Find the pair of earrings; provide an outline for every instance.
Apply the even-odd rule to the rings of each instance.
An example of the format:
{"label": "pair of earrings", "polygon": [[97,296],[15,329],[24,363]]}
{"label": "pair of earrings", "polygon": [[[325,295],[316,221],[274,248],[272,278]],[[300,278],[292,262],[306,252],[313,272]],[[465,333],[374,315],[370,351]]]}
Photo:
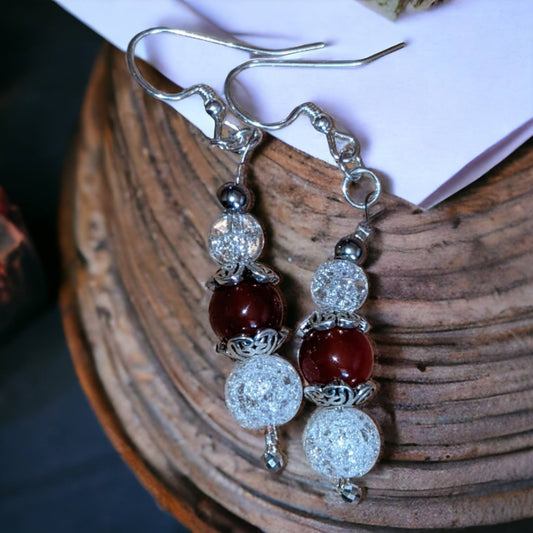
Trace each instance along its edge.
{"label": "pair of earrings", "polygon": [[[378,176],[362,164],[359,142],[354,136],[337,130],[333,119],[311,102],[296,107],[283,121],[266,124],[249,115],[237,104],[232,88],[235,77],[245,69],[262,66],[317,67],[348,67],[366,64],[403,47],[403,43],[361,60],[349,61],[288,61],[265,56],[281,56],[313,50],[325,46],[319,43],[278,50],[268,50],[184,30],[159,27],[143,31],[131,40],[127,53],[128,65],[134,79],[151,95],[159,100],[176,101],[196,94],[202,97],[205,110],[214,121],[213,145],[241,156],[234,181],[223,185],[217,193],[223,212],[213,224],[208,237],[209,252],[219,268],[208,283],[212,293],[209,309],[210,323],[219,340],[215,350],[237,362],[225,384],[225,398],[228,409],[239,425],[245,429],[265,431],[265,449],[262,459],[267,470],[276,472],[284,468],[285,460],[280,448],[277,428],[289,422],[299,411],[304,397],[318,406],[306,424],[302,438],[303,449],[313,469],[335,483],[336,489],[346,502],[359,502],[362,497],[362,489],[352,479],[364,476],[378,461],[381,449],[381,433],[375,421],[360,408],[376,394],[377,386],[371,379],[374,357],[372,345],[367,336],[371,325],[355,312],[364,304],[368,293],[368,280],[361,266],[366,258],[366,243],[371,234],[368,211],[379,199],[381,188]],[[326,136],[331,155],[344,176],[342,187],[343,196],[350,205],[364,212],[364,218],[352,234],[342,237],[335,246],[333,258],[320,265],[312,278],[311,295],[318,308],[297,327],[296,335],[301,338],[299,361],[300,373],[308,384],[304,389],[300,375],[291,364],[276,353],[290,333],[285,326],[285,303],[278,285],[280,276],[269,267],[257,261],[262,252],[265,240],[262,226],[249,212],[253,203],[253,195],[245,185],[246,165],[265,132],[280,129],[290,124],[301,115],[307,116],[316,130]],[[135,48],[143,38],[159,33],[171,33],[247,51],[259,57],[247,61],[231,71],[225,81],[225,96],[232,114],[242,122],[241,127],[228,122],[226,105],[210,86],[199,84],[177,93],[163,92],[152,86],[141,74],[135,62]],[[365,182],[370,185],[364,198],[354,198],[352,188]]]}

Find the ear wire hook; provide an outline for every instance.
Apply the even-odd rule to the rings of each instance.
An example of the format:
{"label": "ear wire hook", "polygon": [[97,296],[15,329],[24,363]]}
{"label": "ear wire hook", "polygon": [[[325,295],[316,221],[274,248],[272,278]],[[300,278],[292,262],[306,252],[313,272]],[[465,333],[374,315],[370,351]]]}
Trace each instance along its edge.
{"label": "ear wire hook", "polygon": [[293,109],[286,118],[277,122],[268,123],[264,123],[244,112],[242,108],[238,105],[234,97],[232,85],[236,77],[242,72],[247,69],[259,67],[286,67],[309,68],[344,68],[360,66],[370,63],[402,48],[406,46],[406,42],[402,42],[362,59],[350,60],[288,60],[272,58],[258,58],[249,60],[233,69],[227,76],[224,87],[226,99],[233,114],[245,123],[265,130],[272,131],[281,129],[291,124],[302,114],[306,114],[314,121],[317,117],[317,106],[311,103],[305,103],[298,106]]}
{"label": "ear wire hook", "polygon": [[319,42],[281,49],[270,49],[253,46],[245,43],[227,40],[200,33],[187,30],[162,27],[154,27],[143,31],[134,36],[129,43],[126,54],[129,71],[136,82],[151,96],[162,101],[178,101],[196,94],[202,97],[205,110],[214,122],[214,130],[211,143],[223,150],[241,154],[236,176],[236,184],[243,183],[246,163],[254,149],[261,140],[263,135],[262,130],[247,125],[240,127],[226,120],[226,107],[223,101],[210,86],[203,84],[198,84],[175,93],[166,92],[158,89],[148,82],[141,73],[135,61],[135,53],[137,45],[146,37],[163,33],[168,33],[179,36],[187,37],[240,50],[247,51],[253,55],[274,56],[281,56],[323,48],[327,44]]}
{"label": "ear wire hook", "polygon": [[[318,106],[311,102],[300,104],[289,113],[286,118],[277,122],[264,123],[248,114],[238,105],[233,94],[232,85],[238,75],[246,69],[260,67],[293,67],[316,68],[342,68],[359,66],[367,64],[396,51],[404,47],[407,43],[403,42],[362,59],[350,60],[289,60],[266,58],[248,60],[231,71],[226,78],[224,87],[226,99],[232,113],[244,123],[264,131],[272,131],[281,129],[293,123],[302,113],[309,117],[314,128],[325,135],[327,139],[329,150],[335,162],[344,175],[342,190],[345,199],[352,207],[365,211],[365,219],[368,223],[368,209],[378,201],[381,193],[381,181],[375,172],[364,167],[360,154],[360,143],[352,134],[338,131],[335,125],[333,118],[321,110]],[[372,189],[363,202],[351,194],[351,186],[357,184],[363,179],[370,181]]]}
{"label": "ear wire hook", "polygon": [[128,67],[135,81],[149,94],[156,99],[170,101],[178,101],[194,94],[199,94],[207,101],[213,99],[214,91],[206,85],[199,84],[183,90],[177,93],[170,93],[158,89],[148,82],[141,73],[135,61],[135,50],[140,41],[149,36],[165,33],[191,38],[240,50],[246,51],[254,55],[260,55],[274,57],[300,53],[323,48],[327,44],[322,42],[311,43],[299,46],[280,49],[271,49],[258,47],[240,42],[223,39],[197,32],[187,30],[164,27],[154,27],[143,31],[134,36],[129,43],[126,54]]}

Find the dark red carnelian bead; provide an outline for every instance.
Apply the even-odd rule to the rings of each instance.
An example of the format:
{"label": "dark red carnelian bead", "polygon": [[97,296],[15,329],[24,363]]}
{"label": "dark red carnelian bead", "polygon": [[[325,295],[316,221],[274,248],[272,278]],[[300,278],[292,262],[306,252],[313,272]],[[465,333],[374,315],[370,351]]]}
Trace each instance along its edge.
{"label": "dark red carnelian bead", "polygon": [[373,365],[373,349],[366,335],[355,329],[336,327],[325,331],[313,330],[304,337],[299,354],[299,364],[302,374],[309,383],[324,385],[336,380],[341,380],[351,387],[365,381],[371,376]]}
{"label": "dark red carnelian bead", "polygon": [[260,329],[270,328],[277,330],[281,329],[285,316],[285,304],[282,294],[275,285],[268,283],[261,283],[250,280],[244,280],[235,285],[217,287],[212,296],[209,308],[210,323],[215,333],[222,339],[227,339],[241,335],[253,335]]}

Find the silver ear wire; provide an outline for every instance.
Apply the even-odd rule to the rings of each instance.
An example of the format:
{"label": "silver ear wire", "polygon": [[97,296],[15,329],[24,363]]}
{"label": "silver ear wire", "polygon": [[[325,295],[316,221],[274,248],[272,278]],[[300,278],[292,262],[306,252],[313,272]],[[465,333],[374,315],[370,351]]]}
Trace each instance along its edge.
{"label": "silver ear wire", "polygon": [[284,56],[323,48],[326,44],[322,42],[311,43],[299,46],[280,49],[271,49],[258,47],[241,42],[227,40],[201,33],[187,30],[164,27],[154,27],[143,31],[134,36],[129,43],[126,54],[128,67],[132,76],[139,85],[149,94],[156,99],[170,101],[178,101],[194,94],[200,94],[203,98],[206,88],[211,90],[208,86],[201,84],[193,86],[189,89],[185,89],[177,93],[170,93],[158,89],[148,82],[141,73],[135,61],[135,50],[140,41],[149,36],[165,33],[186,37],[248,52],[255,56]]}
{"label": "silver ear wire", "polygon": [[[224,87],[226,100],[232,113],[244,123],[264,131],[273,131],[281,129],[291,124],[301,115],[307,115],[315,129],[326,136],[330,152],[335,162],[344,175],[342,190],[344,198],[351,206],[364,211],[367,218],[368,209],[378,201],[381,193],[381,182],[374,171],[364,167],[360,154],[360,142],[351,134],[338,131],[332,118],[311,101],[298,105],[288,114],[286,118],[277,122],[265,123],[247,113],[237,104],[233,91],[233,84],[239,74],[248,69],[262,67],[326,68],[350,68],[367,64],[403,48],[407,43],[402,42],[364,58],[352,60],[291,60],[272,58],[257,58],[246,61],[232,70],[226,78]],[[363,201],[353,196],[351,190],[353,185],[359,184],[363,179],[371,182],[371,191]]]}
{"label": "silver ear wire", "polygon": [[[280,448],[276,427],[285,424],[297,414],[303,398],[302,380],[293,366],[275,353],[286,339],[289,332],[284,326],[285,308],[283,296],[276,286],[280,280],[279,276],[267,266],[257,262],[264,247],[264,233],[258,221],[248,212],[253,202],[253,195],[244,182],[247,163],[263,136],[263,130],[245,123],[237,124],[226,120],[227,109],[224,102],[210,86],[200,84],[176,93],[161,91],[149,83],[142,75],[135,62],[135,49],[139,42],[147,36],[166,33],[193,38],[249,52],[254,55],[279,56],[322,48],[324,42],[278,50],[260,48],[184,30],[165,28],[151,28],[138,34],[130,41],[127,52],[128,67],[135,81],[149,94],[158,100],[177,101],[195,94],[202,96],[205,110],[215,123],[214,132],[211,142],[219,148],[240,155],[234,181],[222,185],[217,195],[224,212],[212,225],[208,240],[209,253],[220,267],[207,285],[213,292],[209,309],[210,322],[219,340],[216,347],[217,353],[225,355],[238,362],[226,381],[224,397],[229,411],[242,428],[265,431],[265,450],[262,457],[263,467],[272,472],[280,471],[286,462]],[[229,314],[238,318],[229,320]]]}
{"label": "silver ear wire", "polygon": [[277,122],[269,123],[264,123],[248,114],[238,105],[235,99],[232,86],[236,77],[246,69],[261,67],[284,67],[307,68],[348,68],[360,66],[370,63],[402,48],[407,45],[403,42],[371,55],[365,58],[352,60],[289,60],[273,58],[258,58],[249,60],[234,68],[227,76],[224,87],[226,99],[232,112],[240,119],[247,124],[269,131],[279,130],[291,124],[302,114],[307,114],[311,119],[315,119],[317,106],[311,103],[305,103],[298,106],[292,110],[286,118]]}
{"label": "silver ear wire", "polygon": [[[203,99],[205,111],[215,122],[212,143],[225,150],[241,154],[241,158],[236,179],[238,183],[242,182],[245,163],[251,152],[260,141],[262,137],[262,130],[246,124],[243,129],[225,120],[226,116],[226,107],[223,101],[210,86],[203,84],[198,84],[175,93],[166,92],[156,88],[143,76],[135,61],[135,50],[140,41],[149,36],[165,33],[191,38],[248,52],[253,55],[272,56],[282,56],[314,50],[322,48],[327,44],[319,42],[281,49],[271,49],[258,47],[239,42],[223,39],[200,33],[187,30],[162,27],[154,27],[143,31],[134,36],[129,43],[126,54],[128,68],[134,80],[151,96],[162,101],[178,101],[193,95],[199,95]],[[224,134],[224,130],[229,131],[229,134]]]}

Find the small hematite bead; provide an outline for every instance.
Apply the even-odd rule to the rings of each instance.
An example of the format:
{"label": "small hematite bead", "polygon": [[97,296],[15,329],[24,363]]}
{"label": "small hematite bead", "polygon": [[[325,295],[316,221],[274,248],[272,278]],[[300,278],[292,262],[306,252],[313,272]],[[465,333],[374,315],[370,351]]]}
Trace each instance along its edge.
{"label": "small hematite bead", "polygon": [[318,408],[310,418],[304,430],[302,441],[305,453],[313,469],[325,476],[334,479],[361,477],[371,470],[379,458],[381,446],[381,438],[379,430],[372,418],[365,413],[353,407]]}
{"label": "small hematite bead", "polygon": [[252,202],[252,194],[246,187],[233,183],[225,183],[218,191],[217,196],[223,208],[230,211],[242,213],[251,208]]}
{"label": "small hematite bead", "polygon": [[354,236],[347,236],[338,241],[335,247],[335,259],[343,259],[351,261],[357,264],[361,264],[365,261],[367,253],[366,248],[366,244],[358,238]]}
{"label": "small hematite bead", "polygon": [[293,366],[279,356],[274,355],[252,357],[244,362],[236,364],[226,382],[225,391],[226,404],[230,412],[242,428],[258,430],[271,426],[278,426],[284,424],[293,418],[299,409],[302,401],[303,390],[300,378]]}
{"label": "small hematite bead", "polygon": [[319,266],[313,277],[311,284],[311,294],[313,299],[319,308],[330,310],[349,311],[353,311],[362,306],[368,294],[368,281],[363,269],[350,260],[335,259],[326,262]]}
{"label": "small hematite bead", "polygon": [[231,265],[239,263],[248,263],[256,260],[261,254],[264,244],[264,235],[261,226],[252,215],[232,212],[226,212],[218,219],[214,223],[209,234],[209,250],[212,257],[219,265]]}

